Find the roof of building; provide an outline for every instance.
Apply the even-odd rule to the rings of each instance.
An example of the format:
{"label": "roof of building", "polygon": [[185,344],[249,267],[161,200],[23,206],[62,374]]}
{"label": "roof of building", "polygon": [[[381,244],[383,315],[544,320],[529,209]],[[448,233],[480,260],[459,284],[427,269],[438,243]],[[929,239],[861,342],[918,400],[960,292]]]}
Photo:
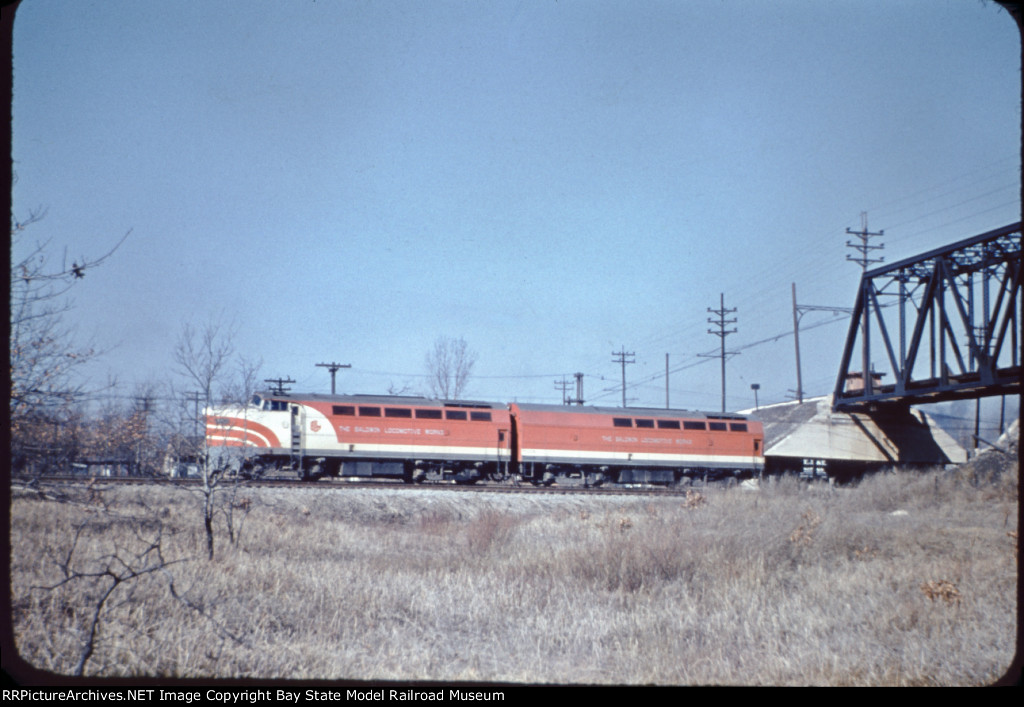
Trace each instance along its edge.
{"label": "roof of building", "polygon": [[914,408],[890,409],[857,413],[833,412],[831,395],[809,400],[762,407],[754,415],[763,422],[765,435],[765,455],[769,457],[814,458],[846,461],[941,464],[965,462],[967,452],[924,413]]}

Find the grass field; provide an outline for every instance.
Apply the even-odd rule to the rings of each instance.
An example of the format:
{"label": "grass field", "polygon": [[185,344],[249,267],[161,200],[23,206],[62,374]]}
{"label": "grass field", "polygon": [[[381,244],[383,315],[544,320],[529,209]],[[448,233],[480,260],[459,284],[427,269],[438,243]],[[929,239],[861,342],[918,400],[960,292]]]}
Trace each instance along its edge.
{"label": "grass field", "polygon": [[15,491],[11,511],[13,629],[20,656],[43,671],[89,675],[642,684],[980,685],[1000,679],[1015,655],[1017,605],[1017,473],[982,481],[942,471],[876,475],[853,487],[831,489],[786,479],[750,492],[738,488],[697,490],[687,499],[442,493],[419,489],[243,489],[234,500],[235,523],[245,517],[235,545],[221,531],[215,560],[206,561],[198,500],[187,491],[170,488],[97,488],[58,500]]}

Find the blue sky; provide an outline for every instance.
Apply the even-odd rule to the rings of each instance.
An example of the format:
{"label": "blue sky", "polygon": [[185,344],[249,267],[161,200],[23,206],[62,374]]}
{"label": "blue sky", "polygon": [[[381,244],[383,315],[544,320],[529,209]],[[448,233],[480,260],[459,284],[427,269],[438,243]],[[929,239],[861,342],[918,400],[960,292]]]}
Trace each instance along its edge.
{"label": "blue sky", "polygon": [[[352,363],[337,376],[341,392],[384,393],[391,387],[424,390],[424,356],[438,336],[463,337],[478,355],[470,396],[501,401],[561,402],[553,380],[582,371],[587,402],[618,406],[620,371],[612,351],[636,352],[627,374],[630,405],[665,405],[665,354],[670,354],[672,407],[719,409],[720,379],[707,308],[737,308],[727,369],[728,409],[752,407],[751,383],[760,383],[760,403],[786,401],[796,389],[790,283],[802,304],[851,306],[861,269],[847,260],[846,228],[859,229],[866,210],[871,231],[884,230],[884,259],[892,262],[1020,219],[1020,47],[1017,26],[996,3],[965,0],[765,0],[526,0],[515,2],[329,0],[150,2],[25,0],[14,26],[14,210],[20,216],[43,204],[49,211],[21,246],[48,239],[54,256],[96,257],[132,229],[115,256],[76,285],[71,320],[80,338],[108,351],[88,371],[96,383],[116,374],[123,388],[169,378],[175,341],[185,323],[231,322],[238,351],[263,358],[263,378],[293,377],[296,391],[329,392],[330,378],[317,362]],[[802,318],[803,382],[809,395],[831,392],[847,324],[813,311]]]}

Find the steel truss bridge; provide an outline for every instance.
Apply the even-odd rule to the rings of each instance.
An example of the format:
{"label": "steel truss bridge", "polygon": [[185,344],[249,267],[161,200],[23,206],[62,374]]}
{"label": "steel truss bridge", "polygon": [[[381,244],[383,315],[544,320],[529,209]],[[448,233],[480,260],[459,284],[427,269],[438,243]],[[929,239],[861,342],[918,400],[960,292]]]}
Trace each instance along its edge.
{"label": "steel truss bridge", "polygon": [[1021,393],[1021,366],[1020,355],[1022,310],[1021,281],[1021,223],[1017,222],[890,265],[869,270],[863,274],[846,341],[833,398],[834,410],[853,411]]}

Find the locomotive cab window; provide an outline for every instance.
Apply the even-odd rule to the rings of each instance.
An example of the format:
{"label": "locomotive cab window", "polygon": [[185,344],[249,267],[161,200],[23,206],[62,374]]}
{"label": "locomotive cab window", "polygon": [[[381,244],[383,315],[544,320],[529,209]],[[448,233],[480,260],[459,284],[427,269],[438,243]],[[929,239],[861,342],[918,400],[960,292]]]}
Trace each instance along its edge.
{"label": "locomotive cab window", "polygon": [[746,432],[748,431],[746,423],[730,423],[729,427],[731,431],[738,432]]}

